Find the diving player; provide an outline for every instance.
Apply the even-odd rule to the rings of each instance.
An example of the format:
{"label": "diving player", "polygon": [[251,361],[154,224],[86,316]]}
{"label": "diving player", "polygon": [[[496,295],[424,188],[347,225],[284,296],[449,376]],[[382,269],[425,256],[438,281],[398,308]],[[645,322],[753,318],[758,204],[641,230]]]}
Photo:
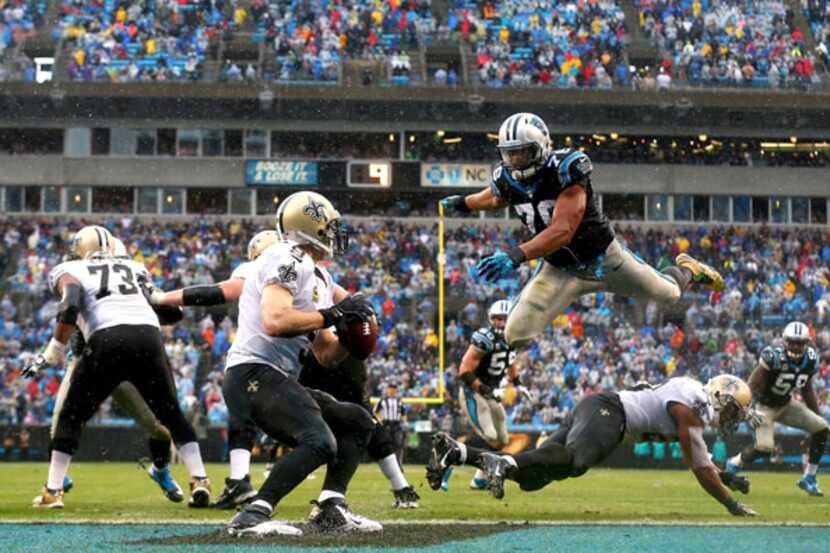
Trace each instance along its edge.
{"label": "diving player", "polygon": [[[810,339],[807,326],[801,322],[793,321],[786,326],[783,333],[784,347],[766,347],[762,350],[758,366],[749,377],[749,385],[759,413],[763,418],[763,423],[755,428],[755,443],[727,461],[726,471],[733,473],[760,458],[769,458],[774,448],[774,426],[775,422],[810,432],[808,462],[802,478],[796,484],[810,496],[824,496],[816,479],[817,469],[824,452],[828,435],[828,423],[820,413],[812,381],[818,369],[818,355],[815,349],[809,346]],[[803,401],[799,401],[792,397],[793,391],[799,391]]]}
{"label": "diving player", "polygon": [[71,250],[79,259],[62,263],[49,272],[49,286],[61,299],[54,335],[48,345],[23,372],[23,377],[31,377],[47,366],[56,366],[63,362],[69,339],[77,324],[87,345],[74,367],[61,406],[57,410],[55,428],[50,442],[51,456],[48,479],[41,494],[33,500],[33,506],[40,508],[62,508],[64,479],[84,425],[117,386],[126,381],[134,385],[155,416],[170,432],[191,475],[191,507],[205,507],[209,504],[210,483],[206,475],[195,433],[179,408],[172,376],[159,329],[159,318],[140,291],[137,276],[147,272],[143,266],[130,260],[112,257],[113,237],[106,228],[87,225],[73,236]]}
{"label": "diving player", "polygon": [[490,186],[475,194],[449,196],[440,201],[445,210],[456,213],[512,207],[533,236],[530,240],[483,258],[476,267],[479,275],[490,282],[507,277],[521,264],[534,259],[542,260],[541,267],[524,287],[507,320],[504,337],[511,348],[518,349],[526,345],[544,330],[546,325],[580,296],[601,291],[646,298],[665,303],[677,302],[691,281],[715,290],[723,289],[724,281],[717,271],[685,254],[677,255],[676,264],[659,272],[645,263],[618,242],[608,220],[600,210],[591,182],[592,164],[587,155],[577,149],[552,150],[548,129],[542,119],[530,113],[517,113],[506,119],[499,130],[498,147],[502,160],[494,169]]}
{"label": "diving player", "polygon": [[553,481],[582,475],[607,457],[623,440],[624,436],[656,435],[679,440],[685,461],[694,474],[702,488],[736,516],[755,516],[753,510],[734,499],[725,485],[733,484],[712,462],[702,434],[707,423],[725,432],[731,431],[740,421],[754,419],[750,409],[751,393],[744,381],[730,375],[721,375],[710,380],[706,385],[687,377],[671,378],[658,387],[640,390],[594,394],[579,402],[560,429],[537,449],[514,455],[501,455],[466,446],[441,433],[434,435],[431,458],[427,467],[427,477],[432,489],[438,489],[444,472],[453,465],[465,464],[474,466],[486,472],[490,493],[500,499],[504,494],[504,479],[515,480],[523,491],[536,491]]}

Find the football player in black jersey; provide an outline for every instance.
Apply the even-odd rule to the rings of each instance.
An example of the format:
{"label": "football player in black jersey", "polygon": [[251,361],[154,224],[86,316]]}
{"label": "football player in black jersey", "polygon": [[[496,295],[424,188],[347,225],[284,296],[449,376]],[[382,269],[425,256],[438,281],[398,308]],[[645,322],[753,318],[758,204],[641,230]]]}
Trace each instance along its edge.
{"label": "football player in black jersey", "polygon": [[[474,431],[494,450],[502,450],[509,442],[505,411],[501,403],[500,384],[506,373],[513,384],[519,389],[525,390],[521,385],[517,371],[513,366],[516,353],[509,348],[503,337],[504,329],[511,304],[506,300],[499,300],[490,307],[488,314],[490,325],[474,332],[471,338],[471,342],[461,362],[459,369],[459,400],[465,415]],[[484,472],[478,469],[469,485],[471,489],[484,490],[488,487]]]}
{"label": "football player in black jersey", "polygon": [[529,113],[517,113],[505,120],[499,131],[498,147],[502,160],[494,169],[490,186],[475,194],[464,196],[451,196],[440,200],[445,210],[458,213],[512,207],[533,236],[530,240],[484,257],[476,267],[479,275],[489,282],[508,277],[521,264],[534,259],[544,262],[524,288],[509,316],[505,330],[506,339],[511,348],[521,348],[540,334],[548,323],[581,295],[603,291],[629,296],[643,297],[666,303],[677,302],[691,281],[715,290],[724,288],[723,278],[717,271],[684,253],[676,257],[676,265],[659,272],[644,262],[618,242],[608,220],[600,210],[591,182],[592,162],[585,153],[573,149],[552,150],[548,129],[540,117]]}
{"label": "football player in black jersey", "polygon": [[[755,443],[727,461],[726,470],[733,473],[760,458],[769,458],[774,448],[774,422],[810,432],[809,458],[803,477],[797,482],[797,486],[812,496],[822,496],[816,477],[817,469],[824,451],[828,435],[828,423],[820,413],[816,396],[811,379],[818,369],[818,355],[815,349],[809,346],[809,335],[807,326],[800,322],[791,322],[785,328],[783,336],[785,347],[764,347],[757,367],[750,376],[749,383],[759,414],[763,416],[763,423],[755,429]],[[797,389],[804,402],[793,399],[792,394]]]}

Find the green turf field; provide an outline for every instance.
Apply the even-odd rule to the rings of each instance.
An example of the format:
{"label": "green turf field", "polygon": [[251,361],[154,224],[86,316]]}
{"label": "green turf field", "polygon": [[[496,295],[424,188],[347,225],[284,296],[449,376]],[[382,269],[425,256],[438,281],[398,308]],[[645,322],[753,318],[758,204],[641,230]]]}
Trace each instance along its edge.
{"label": "green turf field", "polygon": [[[539,492],[527,494],[509,482],[503,502],[466,488],[472,471],[456,470],[448,493],[434,492],[426,487],[422,467],[407,466],[407,476],[423,496],[420,510],[394,511],[388,485],[375,465],[363,465],[355,479],[348,499],[354,511],[382,521],[386,527],[382,535],[337,537],[268,538],[263,541],[228,539],[221,527],[231,516],[230,512],[188,509],[184,504],[170,504],[136,464],[76,463],[70,470],[77,487],[65,497],[66,509],[43,512],[29,507],[46,476],[46,464],[0,464],[0,551],[11,553],[79,553],[83,551],[121,551],[133,553],[179,553],[193,551],[263,551],[263,544],[280,553],[360,552],[479,553],[543,551],[578,553],[601,551],[648,553],[712,551],[751,551],[755,553],[826,553],[830,547],[830,499],[808,497],[795,487],[796,473],[749,473],[753,487],[750,495],[743,499],[762,515],[755,519],[735,519],[699,489],[692,475],[685,471],[593,470],[584,477],[554,484]],[[282,503],[275,515],[282,520],[300,521],[308,514],[309,501],[317,496],[323,478],[320,470]],[[217,493],[227,469],[225,465],[208,466]],[[256,465],[252,474],[255,485],[262,482],[262,465]],[[186,487],[185,469],[179,465],[174,471],[181,484]],[[783,529],[781,525],[809,525]]]}

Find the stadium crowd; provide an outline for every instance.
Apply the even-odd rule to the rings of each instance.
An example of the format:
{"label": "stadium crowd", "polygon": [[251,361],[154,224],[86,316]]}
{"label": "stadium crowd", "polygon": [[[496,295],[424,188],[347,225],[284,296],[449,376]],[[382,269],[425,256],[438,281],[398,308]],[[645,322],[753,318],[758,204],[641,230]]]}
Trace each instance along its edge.
{"label": "stadium crowd", "polygon": [[683,72],[689,84],[721,86],[755,86],[777,88],[791,87],[808,88],[818,84],[821,80],[815,70],[814,56],[807,49],[803,31],[793,23],[793,11],[782,0],[765,0],[753,2],[698,0],[638,0],[640,26],[653,43],[663,54],[662,70],[666,72]]}
{"label": "stadium crowd", "polygon": [[[555,320],[544,335],[519,357],[517,363],[533,397],[531,402],[506,394],[511,424],[546,424],[559,422],[582,396],[603,390],[620,389],[643,380],[656,384],[668,376],[688,374],[704,380],[725,371],[747,378],[763,345],[773,342],[785,322],[796,318],[808,323],[821,352],[830,351],[830,283],[822,269],[830,264],[830,236],[815,229],[764,229],[751,233],[739,228],[701,226],[672,230],[624,229],[619,233],[631,249],[655,266],[662,267],[679,252],[688,252],[722,268],[728,283],[724,293],[690,293],[679,309],[663,312],[652,302],[646,305],[603,293],[587,297]],[[382,322],[382,338],[369,363],[371,395],[378,396],[390,381],[396,381],[402,396],[436,396],[438,386],[437,371],[436,228],[393,221],[358,224],[349,252],[329,266],[336,280],[350,291],[361,291],[371,298]],[[22,364],[49,339],[56,306],[45,286],[48,271],[63,259],[74,224],[15,220],[0,223],[5,256],[0,259],[0,273],[5,274],[0,301],[0,424],[38,424],[48,422],[63,369],[51,369],[39,380],[17,379]],[[257,230],[249,223],[194,222],[145,224],[125,219],[105,223],[125,242],[134,258],[147,266],[158,284],[167,289],[221,281],[243,260],[248,238]],[[469,225],[450,231],[447,238],[447,393],[456,398],[455,372],[473,330],[486,323],[487,306],[503,295],[514,296],[533,269],[523,265],[517,279],[506,279],[493,286],[478,281],[472,269],[482,252],[488,252],[492,243],[513,243],[523,238],[519,230]],[[235,307],[188,311],[184,323],[165,329],[167,350],[173,364],[179,399],[185,409],[206,416],[211,424],[224,425],[228,417],[221,390],[223,360],[235,333]],[[435,426],[460,432],[464,423],[455,400],[437,409],[410,406],[409,420],[432,419]],[[828,359],[825,352],[816,386],[827,414]],[[106,403],[96,421],[125,416]]]}

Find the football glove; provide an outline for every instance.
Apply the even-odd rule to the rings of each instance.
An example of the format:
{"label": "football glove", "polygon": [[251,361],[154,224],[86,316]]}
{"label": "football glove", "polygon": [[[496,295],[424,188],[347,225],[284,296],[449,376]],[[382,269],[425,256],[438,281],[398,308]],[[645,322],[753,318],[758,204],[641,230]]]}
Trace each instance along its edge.
{"label": "football glove", "polygon": [[52,338],[44,351],[35,356],[23,369],[22,374],[23,378],[30,378],[35,376],[45,367],[56,366],[62,363],[67,349],[67,345],[60,342],[54,338]]}
{"label": "football glove", "polygon": [[331,326],[337,326],[339,331],[342,325],[356,320],[365,321],[369,321],[375,314],[373,307],[366,297],[363,294],[357,293],[348,296],[337,304],[329,308],[318,310],[323,317],[323,328],[328,328]]}
{"label": "football glove", "polygon": [[519,247],[515,247],[505,252],[499,251],[482,259],[476,266],[476,270],[479,276],[489,282],[494,282],[509,275],[511,271],[515,270],[518,266],[526,260],[526,256]]}
{"label": "football glove", "polygon": [[750,489],[750,480],[744,476],[739,475],[725,471],[719,473],[721,482],[728,488],[733,491],[738,491],[744,494],[748,494]]}
{"label": "football glove", "polygon": [[444,210],[450,213],[468,213],[472,210],[466,205],[465,196],[459,195],[454,195],[443,198],[439,201]]}
{"label": "football glove", "polygon": [[493,398],[499,401],[503,401],[506,392],[505,388],[498,388],[493,391]]}
{"label": "football glove", "polygon": [[142,292],[150,305],[153,306],[160,305],[165,293],[157,288],[147,277],[144,273],[137,276],[137,281]]}
{"label": "football glove", "polygon": [[748,517],[752,517],[757,516],[757,512],[748,506],[741,503],[734,499],[732,499],[725,504],[726,508],[733,516]]}
{"label": "football glove", "polygon": [[529,402],[532,402],[532,396],[528,388],[522,385],[517,385],[516,389],[519,395]]}

